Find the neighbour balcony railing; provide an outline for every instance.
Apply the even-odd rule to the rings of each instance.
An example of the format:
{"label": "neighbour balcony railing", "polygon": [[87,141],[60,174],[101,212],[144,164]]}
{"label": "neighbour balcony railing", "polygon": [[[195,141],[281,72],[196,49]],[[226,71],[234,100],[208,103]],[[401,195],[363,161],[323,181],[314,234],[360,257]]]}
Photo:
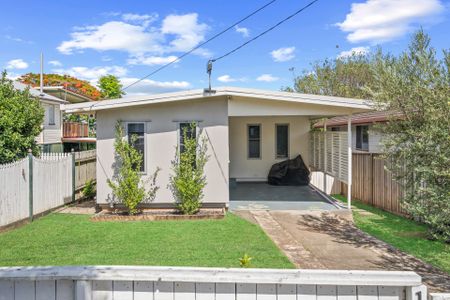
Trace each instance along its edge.
{"label": "neighbour balcony railing", "polygon": [[64,122],[63,125],[63,137],[66,138],[72,138],[89,137],[89,128],[88,124],[75,122]]}

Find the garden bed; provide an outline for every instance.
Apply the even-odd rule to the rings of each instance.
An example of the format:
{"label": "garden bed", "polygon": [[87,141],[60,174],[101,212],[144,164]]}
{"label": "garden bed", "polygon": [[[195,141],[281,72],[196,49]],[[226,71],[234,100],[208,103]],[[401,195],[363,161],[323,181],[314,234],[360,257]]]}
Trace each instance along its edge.
{"label": "garden bed", "polygon": [[127,214],[122,211],[110,211],[104,210],[98,213],[91,217],[91,221],[150,221],[173,220],[194,220],[217,219],[221,219],[225,217],[225,209],[202,209],[197,213],[193,215],[184,215],[176,210],[152,209],[148,209],[150,210],[145,210],[140,213],[136,215],[131,215]]}

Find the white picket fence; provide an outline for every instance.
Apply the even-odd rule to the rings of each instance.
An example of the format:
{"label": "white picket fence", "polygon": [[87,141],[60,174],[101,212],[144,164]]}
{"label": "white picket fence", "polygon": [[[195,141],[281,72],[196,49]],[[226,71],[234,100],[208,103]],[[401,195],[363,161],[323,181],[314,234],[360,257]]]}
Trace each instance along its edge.
{"label": "white picket fence", "polygon": [[99,266],[69,266],[65,267],[28,267],[0,268],[0,300],[37,300],[41,299],[66,300],[144,300],[258,300],[406,300],[426,300],[427,290],[421,282],[421,277],[413,272],[363,271],[252,269],[201,268],[181,267],[100,266]]}
{"label": "white picket fence", "polygon": [[[71,201],[73,189],[72,174],[72,158],[71,154],[61,154],[51,153],[49,154],[42,154],[39,158],[33,157],[28,157],[24,159],[10,164],[0,165],[0,227],[28,218],[30,214],[35,215],[65,204]],[[30,196],[30,179],[32,183],[32,199]],[[32,176],[30,177],[30,164],[32,169]]]}

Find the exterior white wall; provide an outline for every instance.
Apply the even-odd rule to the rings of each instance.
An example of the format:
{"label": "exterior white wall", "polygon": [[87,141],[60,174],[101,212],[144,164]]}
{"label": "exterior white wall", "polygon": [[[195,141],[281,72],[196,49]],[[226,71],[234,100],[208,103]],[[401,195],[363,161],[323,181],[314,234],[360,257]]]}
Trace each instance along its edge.
{"label": "exterior white wall", "polygon": [[[286,159],[276,159],[276,141],[275,124],[289,124],[289,157],[294,158],[300,153],[307,166],[309,163],[309,137],[310,123],[308,117],[300,116],[278,116],[276,117],[230,117],[229,122],[230,160],[230,177],[242,180],[267,180],[268,173],[272,165]],[[261,124],[261,159],[249,159],[248,155],[247,124]]]}
{"label": "exterior white wall", "polygon": [[[376,129],[375,129],[373,125],[369,124],[369,148],[367,152],[374,153],[381,153],[382,151],[382,146],[381,141],[383,137],[383,134],[381,133]],[[352,150],[355,151],[362,151],[357,149],[356,148],[356,125],[352,125]],[[347,126],[345,125],[346,126],[336,126],[339,127],[341,131],[347,131]],[[361,152],[365,152],[367,151],[363,151]],[[330,127],[329,130],[331,130]]]}
{"label": "exterior white wall", "polygon": [[[37,138],[37,144],[50,144],[61,143],[62,139],[62,113],[60,110],[60,104],[54,104],[43,102],[41,102],[43,108],[45,112],[44,117],[43,129],[41,133]],[[55,108],[55,121],[53,125],[49,124],[49,120],[48,107],[52,104]]]}
{"label": "exterior white wall", "polygon": [[107,199],[112,199],[113,196],[106,180],[111,179],[114,173],[114,128],[117,121],[147,121],[145,140],[145,154],[146,174],[142,177],[145,181],[158,167],[162,168],[157,179],[157,184],[160,188],[153,203],[158,204],[174,203],[174,198],[168,186],[171,172],[171,161],[174,159],[178,142],[178,121],[200,121],[199,126],[204,136],[208,138],[208,153],[210,157],[206,167],[207,186],[205,187],[203,203],[227,203],[229,198],[228,179],[228,129],[227,100],[219,98],[212,100],[194,100],[170,103],[114,109],[97,112],[97,203],[102,204],[107,203]]}

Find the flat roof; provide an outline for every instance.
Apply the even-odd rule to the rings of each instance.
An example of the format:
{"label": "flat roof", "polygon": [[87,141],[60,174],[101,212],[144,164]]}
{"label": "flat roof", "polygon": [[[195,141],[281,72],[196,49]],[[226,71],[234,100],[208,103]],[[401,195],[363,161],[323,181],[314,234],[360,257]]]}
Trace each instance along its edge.
{"label": "flat roof", "polygon": [[18,81],[13,81],[13,87],[17,89],[22,91],[26,89],[27,88],[29,88],[29,92],[32,96],[40,99],[45,101],[61,103],[68,103],[68,102],[64,100],[46,93],[41,93],[40,90],[34,88],[28,85]]}
{"label": "flat roof", "polygon": [[291,92],[285,92],[246,88],[230,87],[220,87],[213,90],[213,94],[201,89],[181,91],[180,92],[146,95],[142,96],[99,101],[86,103],[68,104],[62,106],[62,110],[68,113],[85,113],[102,110],[152,104],[181,101],[212,98],[228,96],[233,97],[241,97],[276,101],[300,103],[341,107],[353,109],[357,112],[372,110],[372,101],[368,100],[318,95],[303,94]]}

